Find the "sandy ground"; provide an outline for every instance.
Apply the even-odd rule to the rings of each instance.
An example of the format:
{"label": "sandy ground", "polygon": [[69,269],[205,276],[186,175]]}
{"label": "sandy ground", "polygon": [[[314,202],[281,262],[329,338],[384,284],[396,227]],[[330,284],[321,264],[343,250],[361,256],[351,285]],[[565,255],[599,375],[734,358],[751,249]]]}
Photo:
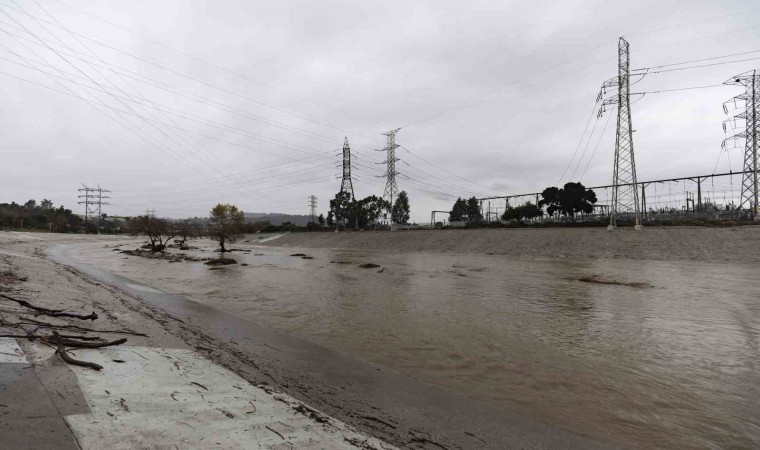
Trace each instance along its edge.
{"label": "sandy ground", "polygon": [[325,248],[392,251],[413,251],[500,255],[529,257],[617,258],[672,261],[693,260],[708,262],[726,262],[753,263],[760,262],[760,226],[719,228],[695,227],[649,227],[639,232],[626,227],[611,232],[603,228],[502,229],[454,230],[428,230],[396,231],[391,239],[387,232],[290,233],[278,239],[263,242],[263,245],[303,248]]}

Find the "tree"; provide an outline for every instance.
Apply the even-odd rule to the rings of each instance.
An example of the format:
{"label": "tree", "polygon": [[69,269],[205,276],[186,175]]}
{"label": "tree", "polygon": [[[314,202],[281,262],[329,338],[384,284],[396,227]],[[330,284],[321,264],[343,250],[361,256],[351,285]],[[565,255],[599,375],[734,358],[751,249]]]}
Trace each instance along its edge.
{"label": "tree", "polygon": [[530,202],[528,202],[519,208],[519,215],[522,219],[526,219],[531,220],[542,216],[543,214],[541,207]]}
{"label": "tree", "polygon": [[380,216],[390,207],[389,202],[377,196],[369,196],[363,199],[354,201],[351,204],[349,216],[350,222],[353,222],[356,228],[365,228],[377,221]]}
{"label": "tree", "polygon": [[469,222],[480,221],[482,218],[480,207],[480,205],[476,197],[474,196],[467,200],[467,219]]}
{"label": "tree", "polygon": [[127,224],[128,231],[133,235],[146,235],[150,242],[150,249],[154,252],[162,252],[165,248],[168,242],[177,235],[177,228],[170,222],[166,219],[152,217],[147,215],[131,218]]}
{"label": "tree", "polygon": [[338,226],[345,225],[349,218],[351,212],[352,206],[351,194],[347,192],[341,191],[335,195],[334,199],[330,199],[330,213],[334,218],[335,221]]}
{"label": "tree", "polygon": [[539,202],[539,206],[547,206],[546,211],[549,216],[553,216],[555,212],[574,219],[576,214],[580,213],[589,214],[593,213],[593,205],[598,201],[593,190],[587,189],[580,183],[569,182],[565,184],[563,188],[551,187],[546,188],[541,195],[543,199]]}
{"label": "tree", "polygon": [[551,217],[553,217],[555,212],[561,211],[560,195],[559,194],[560,189],[556,187],[547,187],[541,194],[542,199],[539,202],[539,206],[545,206],[547,214]]}
{"label": "tree", "polygon": [[179,237],[179,243],[180,248],[184,247],[188,238],[193,238],[202,234],[203,226],[202,219],[196,217],[194,218],[189,218],[180,220],[175,223],[177,230],[177,234]]}
{"label": "tree", "polygon": [[7,203],[0,203],[0,227],[6,227],[13,228],[20,227],[30,229],[51,230],[57,232],[78,232],[82,230],[84,226],[83,221],[80,217],[72,213],[72,211],[63,207],[53,208],[52,203],[48,200],[43,200],[42,207],[38,207],[36,201],[31,200],[22,205],[15,202]]}
{"label": "tree", "polygon": [[51,210],[53,207],[53,203],[51,200],[47,199],[43,199],[41,202],[41,208],[45,210]]}
{"label": "tree", "polygon": [[524,220],[529,220],[542,216],[542,211],[540,207],[529,202],[525,203],[527,204],[516,207],[508,207],[502,217],[506,221],[517,220],[515,221],[521,222]]}
{"label": "tree", "polygon": [[234,243],[242,234],[244,223],[244,214],[236,206],[229,204],[217,204],[211,211],[211,215],[208,229],[209,235],[219,241],[220,247],[222,253],[226,252],[225,242]]}
{"label": "tree", "polygon": [[334,224],[333,213],[331,210],[329,213],[328,211],[327,221],[326,219],[327,225],[328,227],[332,227]]}
{"label": "tree", "polygon": [[449,214],[449,221],[452,222],[462,221],[466,220],[467,216],[467,202],[461,198],[457,198]]}
{"label": "tree", "polygon": [[397,201],[393,204],[392,219],[394,223],[407,224],[409,220],[410,216],[410,208],[408,196],[405,191],[401,191],[398,196]]}
{"label": "tree", "polygon": [[323,214],[320,214],[318,218],[318,222],[320,226],[320,227],[324,227],[325,223],[325,218]]}

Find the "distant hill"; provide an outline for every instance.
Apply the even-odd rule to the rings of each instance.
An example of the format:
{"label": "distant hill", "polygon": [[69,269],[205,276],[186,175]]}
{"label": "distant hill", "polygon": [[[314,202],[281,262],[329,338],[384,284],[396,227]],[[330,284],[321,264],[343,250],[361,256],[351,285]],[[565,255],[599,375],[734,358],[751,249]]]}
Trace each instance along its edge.
{"label": "distant hill", "polygon": [[310,216],[306,215],[292,215],[280,213],[244,213],[245,220],[248,222],[256,222],[267,221],[274,225],[280,225],[284,222],[290,222],[299,226],[306,226],[310,220]]}

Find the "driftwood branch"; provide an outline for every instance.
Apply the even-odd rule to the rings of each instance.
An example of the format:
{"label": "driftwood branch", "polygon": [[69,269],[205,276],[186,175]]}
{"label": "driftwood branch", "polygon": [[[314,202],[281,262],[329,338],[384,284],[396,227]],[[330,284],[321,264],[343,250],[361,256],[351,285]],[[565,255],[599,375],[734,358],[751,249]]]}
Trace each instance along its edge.
{"label": "driftwood branch", "polygon": [[15,302],[21,305],[39,312],[47,314],[54,313],[58,313],[63,310],[54,310],[46,308],[33,305],[25,300],[17,299],[7,295],[0,293],[0,297],[4,298],[11,301]]}
{"label": "driftwood branch", "polygon": [[101,370],[104,368],[98,364],[90,362],[82,361],[75,359],[68,354],[63,346],[62,339],[59,334],[55,331],[53,331],[53,335],[57,342],[57,348],[56,353],[66,362],[70,364],[84,367],[88,367],[97,370]]}
{"label": "driftwood branch", "polygon": [[81,342],[76,340],[66,339],[62,339],[62,344],[69,347],[84,348],[98,348],[123,344],[128,340],[125,338],[116,340],[103,342]]}
{"label": "driftwood branch", "polygon": [[22,319],[34,324],[39,325],[43,328],[55,328],[68,329],[75,330],[83,332],[104,333],[111,334],[123,334],[146,337],[148,335],[144,333],[120,330],[100,330],[83,327],[75,325],[57,325],[28,318]]}
{"label": "driftwood branch", "polygon": [[0,297],[17,303],[23,306],[36,311],[41,314],[53,317],[66,317],[75,318],[83,320],[96,320],[98,317],[94,311],[88,315],[65,312],[62,310],[55,310],[34,305],[24,300],[19,299],[0,293]]}

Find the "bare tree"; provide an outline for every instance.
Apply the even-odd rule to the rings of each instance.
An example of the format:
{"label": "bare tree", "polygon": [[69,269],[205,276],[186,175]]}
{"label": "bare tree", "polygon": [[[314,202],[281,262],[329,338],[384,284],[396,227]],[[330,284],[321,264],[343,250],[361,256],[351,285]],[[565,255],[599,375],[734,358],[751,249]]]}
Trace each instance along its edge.
{"label": "bare tree", "polygon": [[181,249],[186,249],[186,242],[188,239],[197,237],[202,235],[205,227],[202,219],[195,217],[196,218],[191,218],[179,220],[175,224],[179,238],[176,242]]}
{"label": "bare tree", "polygon": [[159,252],[164,250],[168,242],[178,234],[178,230],[176,226],[166,219],[152,217],[150,216],[138,216],[129,220],[128,227],[130,234],[135,235],[143,235],[147,236],[150,242],[150,249],[154,252]]}

